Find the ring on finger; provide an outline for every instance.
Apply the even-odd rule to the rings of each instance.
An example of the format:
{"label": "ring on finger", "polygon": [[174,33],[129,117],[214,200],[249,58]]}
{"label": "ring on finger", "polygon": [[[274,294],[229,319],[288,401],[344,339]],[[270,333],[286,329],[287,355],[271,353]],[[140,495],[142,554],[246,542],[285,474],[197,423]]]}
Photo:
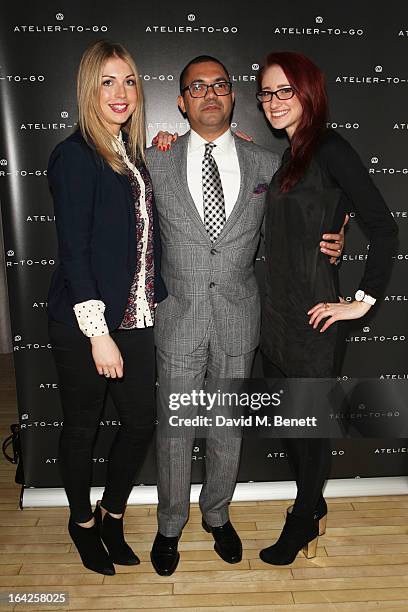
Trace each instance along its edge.
{"label": "ring on finger", "polygon": [[107,378],[109,378],[111,376],[109,372],[107,373],[106,373],[103,375]]}

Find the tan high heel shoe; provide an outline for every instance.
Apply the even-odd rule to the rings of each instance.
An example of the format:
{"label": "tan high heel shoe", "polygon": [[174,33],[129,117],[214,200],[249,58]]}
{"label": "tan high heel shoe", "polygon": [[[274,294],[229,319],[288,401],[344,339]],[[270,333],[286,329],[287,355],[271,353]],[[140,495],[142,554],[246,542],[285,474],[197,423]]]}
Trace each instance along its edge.
{"label": "tan high heel shoe", "polygon": [[307,543],[302,549],[302,551],[304,555],[307,559],[310,559],[316,557],[317,546],[318,542],[318,537],[315,538],[315,539]]}

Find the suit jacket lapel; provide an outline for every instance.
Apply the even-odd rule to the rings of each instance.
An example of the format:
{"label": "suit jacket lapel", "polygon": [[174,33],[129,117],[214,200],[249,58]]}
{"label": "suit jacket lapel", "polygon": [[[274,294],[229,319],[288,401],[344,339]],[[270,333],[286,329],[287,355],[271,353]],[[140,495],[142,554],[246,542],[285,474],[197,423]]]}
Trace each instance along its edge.
{"label": "suit jacket lapel", "polygon": [[172,158],[173,173],[177,186],[178,192],[180,195],[180,200],[184,205],[195,226],[199,229],[203,237],[211,244],[209,237],[190,192],[188,187],[187,170],[187,155],[190,131],[178,138],[177,146],[174,146]]}
{"label": "suit jacket lapel", "polygon": [[251,182],[253,177],[255,158],[253,151],[246,144],[246,142],[234,135],[236,149],[240,170],[240,188],[237,200],[220,234],[214,244],[215,244],[225,236],[240,216],[242,210],[246,205],[252,186]]}

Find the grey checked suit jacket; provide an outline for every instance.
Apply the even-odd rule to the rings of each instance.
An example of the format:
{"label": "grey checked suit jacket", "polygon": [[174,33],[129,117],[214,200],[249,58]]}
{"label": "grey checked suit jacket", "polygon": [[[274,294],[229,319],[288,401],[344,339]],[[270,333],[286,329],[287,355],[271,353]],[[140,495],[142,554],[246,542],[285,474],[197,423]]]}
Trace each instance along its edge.
{"label": "grey checked suit jacket", "polygon": [[259,341],[260,313],[260,298],[254,271],[254,261],[260,238],[260,228],[264,217],[266,189],[279,164],[278,156],[254,144],[235,137],[236,148],[240,167],[241,181],[238,199],[221,233],[215,242],[211,243],[188,188],[187,175],[187,155],[189,132],[179,138],[166,153],[150,147],[146,152],[146,162],[152,178],[159,217],[162,241],[162,256],[161,273],[168,291],[168,297],[158,305],[156,313],[155,338],[157,346],[166,352],[178,354],[190,354],[199,346],[205,336],[211,317],[214,323],[220,348],[229,355],[241,355],[256,348]]}

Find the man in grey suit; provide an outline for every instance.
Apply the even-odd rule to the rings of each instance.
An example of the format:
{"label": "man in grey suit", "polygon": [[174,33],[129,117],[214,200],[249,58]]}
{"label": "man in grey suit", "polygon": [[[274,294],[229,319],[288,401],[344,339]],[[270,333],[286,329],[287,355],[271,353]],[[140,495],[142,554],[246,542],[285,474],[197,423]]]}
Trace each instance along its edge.
{"label": "man in grey suit", "polygon": [[[208,56],[199,56],[186,66],[180,77],[179,107],[187,116],[192,130],[180,138],[164,153],[153,147],[146,152],[147,164],[153,180],[162,238],[162,273],[169,296],[157,306],[155,333],[157,351],[159,420],[168,412],[170,391],[191,391],[218,379],[241,379],[249,377],[259,337],[260,319],[260,298],[254,271],[254,265],[264,213],[266,189],[279,164],[278,155],[234,136],[229,129],[234,100],[228,73],[221,62]],[[176,568],[179,560],[177,544],[189,512],[191,466],[194,431],[176,437],[167,435],[159,426],[157,439],[158,485],[158,531],[151,553],[151,561],[159,575],[171,575]],[[205,478],[199,501],[203,517],[203,528],[214,536],[216,552],[227,562],[236,564],[242,557],[241,541],[229,520],[228,508],[235,487],[239,463],[241,439],[213,427],[208,434],[206,445]]]}

